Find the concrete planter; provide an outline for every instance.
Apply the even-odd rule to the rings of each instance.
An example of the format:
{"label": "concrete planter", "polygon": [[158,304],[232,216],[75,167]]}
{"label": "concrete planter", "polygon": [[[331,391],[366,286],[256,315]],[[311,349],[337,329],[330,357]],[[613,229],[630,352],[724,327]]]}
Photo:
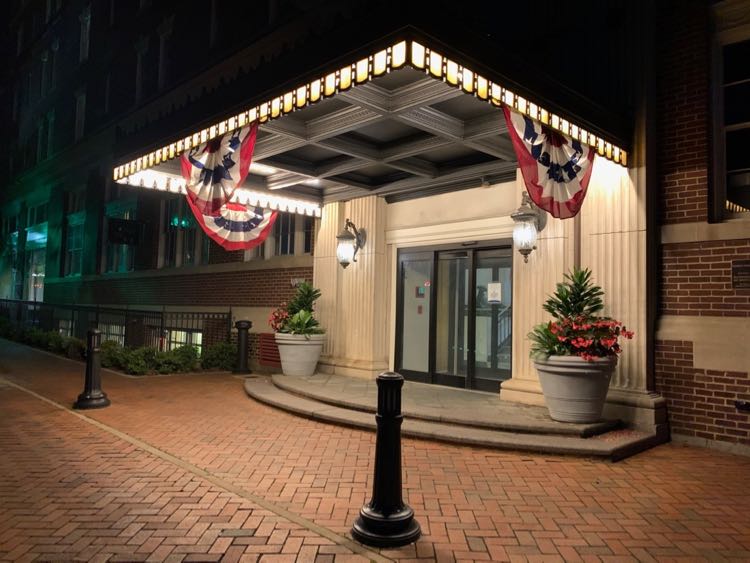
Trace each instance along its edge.
{"label": "concrete planter", "polygon": [[598,358],[590,362],[576,356],[551,356],[545,360],[535,360],[543,393],[551,418],[556,421],[578,423],[592,423],[600,420],[612,373],[617,363],[617,357]]}
{"label": "concrete planter", "polygon": [[325,338],[325,334],[299,335],[280,333],[276,333],[275,338],[279,351],[282,367],[283,375],[308,376],[313,375],[315,371]]}

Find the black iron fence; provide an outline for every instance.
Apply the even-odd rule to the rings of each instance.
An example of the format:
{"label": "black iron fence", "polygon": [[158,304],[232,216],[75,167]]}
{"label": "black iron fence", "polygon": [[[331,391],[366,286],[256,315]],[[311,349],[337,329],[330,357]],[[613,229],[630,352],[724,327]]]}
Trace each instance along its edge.
{"label": "black iron fence", "polygon": [[85,339],[87,331],[92,328],[98,328],[102,334],[102,341],[113,340],[124,346],[136,348],[142,346],[163,350],[168,350],[185,345],[191,345],[198,348],[229,340],[231,333],[232,312],[195,312],[142,310],[104,307],[93,305],[60,305],[41,302],[0,299],[0,317],[4,317],[17,327],[28,329],[34,328],[45,331],[55,331],[64,336]]}

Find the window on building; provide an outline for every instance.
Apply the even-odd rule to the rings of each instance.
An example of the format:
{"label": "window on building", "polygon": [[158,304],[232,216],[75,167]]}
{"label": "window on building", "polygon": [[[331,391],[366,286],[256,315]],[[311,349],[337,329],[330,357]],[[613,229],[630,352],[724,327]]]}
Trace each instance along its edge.
{"label": "window on building", "polygon": [[175,330],[171,329],[168,330],[167,345],[168,349],[171,350],[183,346],[193,346],[197,348],[199,353],[200,353],[202,345],[202,332],[198,331]]}
{"label": "window on building", "polygon": [[83,218],[77,215],[84,215],[80,212],[79,214],[69,215],[66,219],[65,258],[63,276],[73,276],[80,275],[82,271],[84,229]]}
{"label": "window on building", "polygon": [[750,40],[726,45],[722,47],[723,70],[722,77],[723,109],[726,174],[726,207],[729,212],[750,213],[750,153],[747,149],[750,145],[750,106],[747,102],[750,97],[750,66],[747,62],[750,58]]}
{"label": "window on building", "polygon": [[[107,203],[105,207],[105,212],[107,219],[105,222],[105,238],[106,242],[105,253],[105,265],[104,270],[109,273],[134,271],[135,262],[135,255],[133,246],[126,244],[121,244],[116,241],[109,240],[109,219],[113,219],[136,220],[136,200],[124,198],[114,200]],[[111,191],[113,195],[119,195],[119,190],[117,189]]]}
{"label": "window on building", "polygon": [[40,93],[43,98],[47,93],[49,85],[49,71],[50,67],[49,60],[49,55],[48,51],[44,51],[41,55],[41,65],[40,88]]}
{"label": "window on building", "polygon": [[274,225],[274,254],[278,256],[283,255],[294,255],[295,215],[290,213],[279,213]]}
{"label": "window on building", "polygon": [[47,137],[45,129],[45,122],[44,118],[39,120],[37,130],[37,150],[36,161],[39,162],[44,159],[46,153],[45,148]]}
{"label": "window on building", "polygon": [[315,220],[313,217],[305,216],[303,220],[304,249],[304,253],[308,254],[312,252],[314,239],[314,232]]}
{"label": "window on building", "polygon": [[203,255],[204,246],[199,238],[197,225],[191,211],[187,205],[184,198],[181,197],[165,201],[165,211],[163,223],[164,227],[164,240],[163,267],[175,267],[193,265],[207,261],[208,249],[205,250],[205,258],[199,258],[199,254]]}
{"label": "window on building", "polygon": [[47,221],[47,203],[27,207],[27,227],[33,226]]}
{"label": "window on building", "polygon": [[48,112],[47,117],[47,130],[46,153],[47,158],[52,155],[54,150],[54,141],[55,121],[55,117],[56,119],[54,108]]}
{"label": "window on building", "polygon": [[73,276],[82,274],[84,231],[85,214],[84,210],[85,192],[81,190],[67,192],[65,198],[65,235],[63,251],[63,276]]}
{"label": "window on building", "polygon": [[172,15],[164,20],[158,29],[159,37],[159,56],[158,67],[157,86],[159,90],[163,89],[167,82],[169,70],[169,41],[173,30],[174,16]]}
{"label": "window on building", "polygon": [[85,192],[81,190],[79,191],[71,191],[66,193],[66,205],[65,209],[67,214],[77,213],[84,210],[85,200]]}
{"label": "window on building", "polygon": [[75,118],[75,122],[74,139],[77,141],[83,137],[85,125],[86,103],[86,92],[81,92],[76,95]]}
{"label": "window on building", "polygon": [[80,26],[79,58],[79,62],[82,62],[88,59],[89,53],[91,18],[91,10],[90,6],[86,6],[79,16]]}

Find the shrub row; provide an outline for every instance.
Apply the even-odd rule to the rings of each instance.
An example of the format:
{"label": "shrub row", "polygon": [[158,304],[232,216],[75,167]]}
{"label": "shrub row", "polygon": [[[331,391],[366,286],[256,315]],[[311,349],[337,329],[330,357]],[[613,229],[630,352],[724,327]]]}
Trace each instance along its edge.
{"label": "shrub row", "polygon": [[73,337],[66,337],[61,335],[56,331],[45,331],[35,328],[23,328],[17,327],[4,318],[0,317],[0,337],[20,342],[66,356],[72,359],[80,360],[84,359],[86,345],[83,340]]}
{"label": "shrub row", "polygon": [[[132,375],[142,375],[152,373],[174,373],[195,371],[199,369],[215,369],[227,371],[235,369],[237,352],[236,345],[228,342],[219,343],[205,348],[199,360],[198,349],[191,346],[184,346],[164,352],[144,347],[134,349],[122,347],[115,341],[106,341],[101,344],[101,362],[103,367],[118,369]],[[0,316],[0,337],[20,342],[77,360],[85,359],[86,343],[81,339],[63,336],[56,331],[44,331],[34,328],[29,329],[16,327],[6,318]]]}

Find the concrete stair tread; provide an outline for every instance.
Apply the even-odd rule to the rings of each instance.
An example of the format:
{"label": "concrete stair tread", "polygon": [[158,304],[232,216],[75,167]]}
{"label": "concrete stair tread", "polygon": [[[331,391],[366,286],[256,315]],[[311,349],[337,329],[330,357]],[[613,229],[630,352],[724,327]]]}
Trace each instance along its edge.
{"label": "concrete stair tread", "polygon": [[[556,422],[549,418],[544,407],[521,405],[501,401],[498,397],[482,393],[488,405],[472,404],[465,409],[454,408],[438,399],[441,394],[449,393],[454,397],[478,398],[477,392],[434,386],[407,381],[402,406],[402,413],[408,418],[468,427],[512,432],[557,434],[563,436],[587,437],[608,432],[620,426],[620,420],[609,420],[586,424],[572,424]],[[280,375],[274,374],[272,380],[274,385],[290,393],[319,402],[350,409],[372,413],[376,411],[377,395],[375,383],[338,376],[317,375],[307,378]],[[421,403],[418,408],[409,402],[407,395],[411,390],[435,392],[436,396],[435,405]],[[342,382],[341,386],[322,383],[333,379],[336,383]],[[502,410],[502,416],[497,415]]]}
{"label": "concrete stair tread", "polygon": [[[578,455],[618,460],[649,448],[654,444],[655,435],[628,430],[617,430],[595,437],[562,436],[558,434],[530,434],[447,424],[440,422],[411,419],[406,416],[401,431],[404,436],[475,446],[499,449],[527,451],[540,453]],[[246,392],[250,397],[260,402],[307,418],[370,430],[376,429],[375,419],[372,413],[332,405],[291,393],[274,385],[272,381],[264,377],[248,377],[244,384]]]}

